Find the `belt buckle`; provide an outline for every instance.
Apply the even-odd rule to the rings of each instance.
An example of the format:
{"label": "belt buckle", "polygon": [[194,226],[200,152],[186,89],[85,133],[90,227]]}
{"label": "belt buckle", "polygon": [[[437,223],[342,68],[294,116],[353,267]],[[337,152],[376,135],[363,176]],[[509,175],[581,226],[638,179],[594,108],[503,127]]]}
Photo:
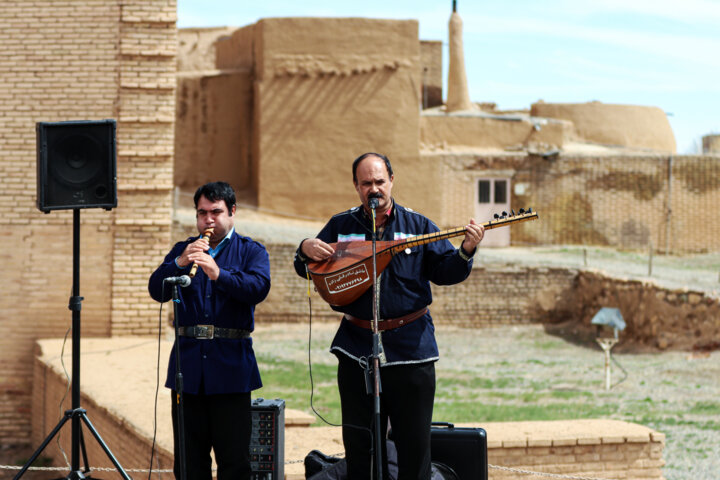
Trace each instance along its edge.
{"label": "belt buckle", "polygon": [[200,339],[214,339],[214,325],[195,325],[195,338]]}

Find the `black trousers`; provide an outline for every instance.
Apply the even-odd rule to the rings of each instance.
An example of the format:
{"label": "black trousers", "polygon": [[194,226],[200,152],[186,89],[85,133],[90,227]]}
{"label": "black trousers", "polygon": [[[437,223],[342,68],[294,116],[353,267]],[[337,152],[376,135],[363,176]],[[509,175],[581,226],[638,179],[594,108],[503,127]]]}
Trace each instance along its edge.
{"label": "black trousers", "polygon": [[[433,362],[382,367],[380,371],[382,390],[380,397],[381,429],[386,432],[389,418],[398,457],[398,480],[429,480],[431,476],[430,434],[435,390],[435,367]],[[343,436],[349,480],[367,480],[375,476],[371,460],[371,451],[374,435],[365,430],[354,428],[350,425],[372,430],[373,420],[373,396],[366,392],[364,371],[357,362],[339,354],[339,361],[337,378],[341,401]],[[388,479],[386,443],[382,441],[383,479]]]}
{"label": "black trousers", "polygon": [[[251,471],[250,467],[249,448],[251,429],[251,393],[246,393],[209,395],[201,394],[196,395],[184,393],[183,398],[184,409],[186,480],[212,480],[212,463],[210,452],[214,450],[216,463],[218,467],[217,480],[249,480]],[[176,391],[172,390],[172,414],[174,438],[174,471],[176,479],[180,479],[179,437],[177,416],[178,410]]]}

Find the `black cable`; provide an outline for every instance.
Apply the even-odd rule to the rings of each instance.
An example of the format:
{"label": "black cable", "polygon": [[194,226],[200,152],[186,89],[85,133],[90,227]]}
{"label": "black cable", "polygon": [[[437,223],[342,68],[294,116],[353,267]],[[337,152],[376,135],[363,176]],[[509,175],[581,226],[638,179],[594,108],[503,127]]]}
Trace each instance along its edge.
{"label": "black cable", "polygon": [[[157,355],[156,378],[156,386],[154,406],[153,429],[153,436],[152,441],[150,462],[148,476],[148,480],[151,479],[157,431],[157,422],[158,404],[160,372],[161,349],[162,331],[162,315],[163,303],[161,302],[160,304],[158,320],[158,344]],[[165,284],[163,281],[163,291]]]}
{"label": "black cable", "polygon": [[315,409],[313,400],[314,396],[314,382],[312,372],[311,352],[312,324],[312,308],[311,299],[312,298],[308,297],[309,313],[309,324],[308,347],[308,362],[309,376],[311,388],[310,399],[310,404],[311,408],[315,415],[328,425],[336,427],[341,427],[342,425],[332,423],[327,420]]}
{"label": "black cable", "polygon": [[368,428],[350,424],[335,424],[328,421],[315,409],[313,400],[314,396],[314,382],[312,372],[311,352],[312,318],[312,306],[310,292],[310,277],[306,266],[306,275],[308,279],[308,294],[309,316],[308,354],[308,361],[309,377],[311,386],[310,403],[311,408],[315,415],[328,425],[336,427],[345,427],[354,428],[368,432],[372,436],[372,430]]}
{"label": "black cable", "polygon": [[[66,378],[66,388],[59,404],[60,418],[64,417],[63,405],[70,390],[71,379],[64,362],[64,357],[65,347],[67,343],[68,336],[72,330],[72,326],[67,329],[63,339],[60,356],[60,362]],[[66,454],[60,442],[60,437],[59,434],[56,438],[56,442],[57,446],[65,460],[67,468],[70,468],[71,466]]]}

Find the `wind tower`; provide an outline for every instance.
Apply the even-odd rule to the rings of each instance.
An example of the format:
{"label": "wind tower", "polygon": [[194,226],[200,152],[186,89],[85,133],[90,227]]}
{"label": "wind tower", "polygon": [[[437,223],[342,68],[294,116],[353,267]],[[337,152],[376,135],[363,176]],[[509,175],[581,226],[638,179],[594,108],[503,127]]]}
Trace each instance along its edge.
{"label": "wind tower", "polygon": [[462,32],[462,20],[457,12],[457,0],[453,0],[453,10],[449,22],[449,58],[448,89],[446,107],[446,111],[450,112],[466,110],[472,110],[474,107],[470,100],[467,82],[464,59]]}

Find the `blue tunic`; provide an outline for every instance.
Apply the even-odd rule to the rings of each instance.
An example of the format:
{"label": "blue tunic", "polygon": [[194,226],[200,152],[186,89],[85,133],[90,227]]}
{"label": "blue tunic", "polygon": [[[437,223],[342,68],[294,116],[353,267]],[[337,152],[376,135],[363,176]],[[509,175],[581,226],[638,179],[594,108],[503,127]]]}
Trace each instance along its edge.
{"label": "blue tunic", "polygon": [[[472,251],[469,260],[464,259],[448,240],[442,240],[409,249],[395,255],[379,278],[380,296],[379,318],[383,319],[400,317],[424,308],[432,303],[431,282],[441,286],[459,283],[468,277],[472,269]],[[382,332],[381,339],[387,361],[385,365],[418,363],[437,360],[439,356],[431,315],[428,311],[423,317],[399,328]],[[327,243],[372,239],[372,221],[361,207],[356,207],[332,217],[316,237]],[[380,240],[391,240],[437,232],[438,228],[432,221],[422,215],[395,203]],[[369,356],[372,348],[372,331],[356,326],[343,319],[329,351],[356,359]],[[361,319],[372,319],[372,287],[358,299],[346,306],[332,307],[336,311],[350,314]],[[294,264],[297,273],[303,277],[307,274],[304,259],[298,247]]]}
{"label": "blue tunic", "polygon": [[[209,324],[219,327],[254,331],[254,307],[266,298],[270,288],[270,270],[268,254],[264,246],[247,237],[231,232],[226,245],[220,248],[214,259],[220,268],[219,278],[214,282],[199,268],[189,287],[179,288],[178,325],[189,326]],[[249,392],[262,386],[251,338],[230,339],[225,337],[208,340],[180,337],[180,353],[184,392],[192,394],[204,393],[213,394]],[[190,266],[180,269],[174,261],[196,237],[192,237],[176,244],[150,278],[148,287],[151,297],[157,301],[164,302],[171,299],[173,288],[167,284],[163,293],[163,278],[188,274]],[[175,389],[175,344],[170,357],[165,387]]]}

